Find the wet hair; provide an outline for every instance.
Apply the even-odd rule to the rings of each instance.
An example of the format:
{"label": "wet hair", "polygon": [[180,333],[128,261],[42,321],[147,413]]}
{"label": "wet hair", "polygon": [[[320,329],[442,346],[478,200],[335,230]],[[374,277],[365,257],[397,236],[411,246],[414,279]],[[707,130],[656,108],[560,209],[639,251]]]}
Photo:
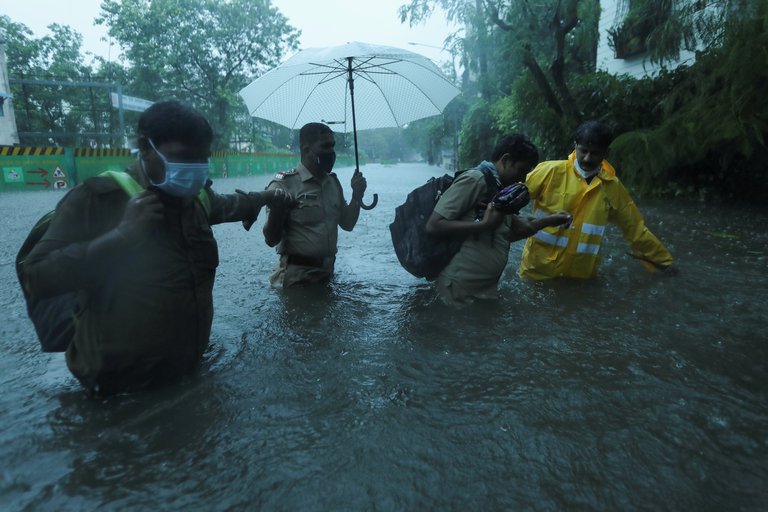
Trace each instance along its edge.
{"label": "wet hair", "polygon": [[190,105],[176,100],[155,103],[142,113],[138,122],[138,137],[147,137],[157,146],[170,141],[176,141],[203,148],[209,148],[213,139],[213,131],[206,118]]}
{"label": "wet hair", "polygon": [[536,146],[532,143],[528,137],[522,134],[509,134],[499,139],[495,146],[491,155],[491,161],[496,162],[505,154],[509,154],[515,162],[523,162],[537,164],[539,160],[539,154]]}
{"label": "wet hair", "polygon": [[583,123],[577,128],[574,134],[574,141],[578,144],[588,146],[593,146],[607,149],[613,140],[613,134],[611,129],[606,122],[595,120],[591,120]]}
{"label": "wet hair", "polygon": [[333,134],[333,131],[326,124],[313,122],[306,124],[300,129],[299,136],[299,140],[300,148],[302,149],[312,144],[321,138],[324,134]]}
{"label": "wet hair", "polygon": [[320,137],[329,133],[333,135],[333,130],[330,129],[327,124],[319,123],[306,123],[299,131],[299,146],[303,151],[305,147],[310,146],[320,139]]}

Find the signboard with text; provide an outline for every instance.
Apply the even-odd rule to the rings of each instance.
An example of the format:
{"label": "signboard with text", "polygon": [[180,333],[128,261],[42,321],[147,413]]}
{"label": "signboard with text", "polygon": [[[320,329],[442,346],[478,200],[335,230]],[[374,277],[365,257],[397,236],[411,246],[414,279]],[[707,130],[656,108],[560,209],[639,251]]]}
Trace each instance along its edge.
{"label": "signboard with text", "polygon": [[[144,99],[123,95],[122,96],[122,106],[124,110],[142,112],[154,103]],[[112,92],[110,94],[112,106],[115,108],[119,108],[119,97],[117,93]]]}

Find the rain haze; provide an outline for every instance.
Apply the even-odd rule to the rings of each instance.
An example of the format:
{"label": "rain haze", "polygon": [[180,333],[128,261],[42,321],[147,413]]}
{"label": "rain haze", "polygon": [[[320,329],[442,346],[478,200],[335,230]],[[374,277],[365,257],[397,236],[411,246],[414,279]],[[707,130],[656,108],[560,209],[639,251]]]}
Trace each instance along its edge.
{"label": "rain haze", "polygon": [[[727,0],[664,2],[652,0],[579,0],[580,19],[565,42],[569,57],[560,86],[550,98],[521,62],[530,48],[548,78],[557,46],[541,36],[561,27],[545,8],[577,3],[554,0],[523,2],[425,1],[481,8],[491,5],[526,8],[531,17],[509,30],[477,15],[463,20],[456,47],[468,68],[449,84],[462,93],[431,105],[441,112],[399,124],[364,125],[381,113],[361,78],[354,81],[358,138],[342,129],[350,83],[343,72],[309,72],[270,109],[283,115],[312,104],[311,122],[325,121],[337,133],[334,153],[324,133],[303,152],[291,124],[259,116],[238,93],[250,78],[266,95],[304,64],[330,66],[310,59],[251,77],[268,66],[253,54],[223,58],[208,20],[173,11],[178,27],[206,29],[187,53],[176,25],[141,12],[115,22],[146,62],[123,62],[104,25],[94,25],[104,0],[0,0],[0,17],[31,28],[33,41],[50,34],[46,27],[55,23],[82,34],[85,66],[72,57],[29,59],[38,48],[9,37],[7,73],[0,73],[0,494],[0,511],[369,511],[768,510],[768,229],[768,101],[768,51],[768,17],[767,0],[739,0],[760,9],[758,18],[731,17],[719,26],[739,28],[719,35],[689,68],[636,78],[598,68],[599,33],[608,31],[595,14],[610,4],[657,6],[735,4]],[[453,64],[443,41],[456,30],[439,11],[414,28],[400,22],[398,8],[412,0],[272,0],[298,35],[298,51],[356,42],[407,49],[432,60],[443,73]],[[427,263],[439,278],[432,282],[406,270],[398,256],[418,243],[397,244],[397,220],[407,217],[454,234],[462,246],[452,268]],[[494,151],[499,135],[522,131],[536,144],[542,165],[528,174],[529,205],[519,212],[524,227],[567,211],[569,223],[546,226],[526,242],[504,224],[486,222],[519,185],[536,158],[531,142],[516,136]],[[598,175],[585,173],[575,152],[573,131],[583,115],[616,122],[621,131]],[[385,92],[391,106],[423,114],[425,102],[394,80],[423,81],[398,58],[398,73],[372,72],[369,86]],[[157,105],[147,115],[113,104],[111,92],[122,88],[125,98],[176,98],[203,111],[210,123],[175,115],[182,106]],[[40,321],[35,306],[48,297],[66,299],[65,328]],[[33,226],[61,203],[38,252],[23,260]],[[592,124],[578,152],[600,155],[608,134]],[[326,285],[282,288],[290,265],[293,276],[332,276]],[[138,37],[133,21],[147,17],[150,30],[174,35],[170,45]],[[439,299],[466,287],[479,300],[456,308]],[[218,0],[151,0],[155,6],[202,5],[222,10]],[[628,37],[619,64],[646,72]],[[150,388],[116,396],[100,386],[124,375],[127,388]],[[260,40],[248,28],[233,22],[236,42]],[[63,339],[70,353],[41,351],[54,335]],[[259,0],[238,0],[237,20],[252,20],[242,10],[263,5]],[[309,100],[319,81],[336,86],[319,102]],[[567,278],[561,270],[597,271],[594,279]],[[447,191],[426,190],[465,169]],[[359,144],[364,187],[350,149]],[[431,98],[444,88],[423,79]],[[291,184],[297,193],[261,192]],[[176,365],[191,371],[168,383]],[[407,213],[424,196],[428,210]],[[524,277],[534,267],[542,268],[542,280]],[[201,190],[204,175],[212,180],[211,194]],[[118,65],[102,68],[93,55]],[[494,44],[481,44],[484,27]]]}
{"label": "rain haze", "polygon": [[[422,54],[438,63],[449,60],[447,52],[441,50],[445,37],[453,30],[442,14],[437,12],[425,23],[412,27],[399,21],[398,8],[406,2],[402,0],[381,0],[374,2],[363,2],[356,0],[340,0],[321,2],[308,2],[304,0],[279,0],[271,2],[288,18],[290,24],[301,31],[299,49],[337,45],[353,41],[399,47]],[[77,0],[73,2],[63,2],[59,0],[32,0],[23,2],[6,2],[0,11],[16,22],[22,23],[31,29],[37,38],[48,33],[47,26],[53,23],[71,26],[83,36],[83,50],[110,60],[117,60],[120,51],[108,37],[106,26],[94,24],[94,20],[100,13],[101,0]]]}

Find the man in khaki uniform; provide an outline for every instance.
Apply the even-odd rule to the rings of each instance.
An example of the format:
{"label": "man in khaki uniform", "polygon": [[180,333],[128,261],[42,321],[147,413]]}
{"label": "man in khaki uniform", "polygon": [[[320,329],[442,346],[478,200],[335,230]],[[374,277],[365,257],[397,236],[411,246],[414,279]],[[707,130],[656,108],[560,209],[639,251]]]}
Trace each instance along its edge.
{"label": "man in khaki uniform", "polygon": [[327,282],[333,275],[339,227],[347,231],[352,231],[359,217],[361,201],[367,186],[366,180],[357,169],[351,178],[352,196],[350,203],[346,203],[340,182],[332,170],[336,159],[334,134],[327,125],[319,123],[309,123],[301,128],[299,138],[302,160],[294,170],[278,173],[266,189],[286,194],[294,199],[293,205],[271,208],[263,230],[266,243],[271,247],[277,246],[277,251],[280,257],[277,267],[270,277],[270,283],[276,287],[288,287],[316,283]]}
{"label": "man in khaki uniform", "polygon": [[[494,208],[490,200],[501,188],[523,180],[526,174],[538,163],[538,151],[528,138],[520,134],[510,134],[500,139],[493,150],[490,161],[483,161],[475,168],[462,172],[439,199],[426,226],[426,232],[433,235],[456,237],[465,239],[460,250],[438,276],[435,282],[437,292],[443,302],[449,305],[458,306],[471,303],[478,299],[491,299],[496,297],[498,283],[506,266],[511,242],[530,236],[543,227],[568,223],[571,217],[564,211],[537,219],[522,218],[515,215],[506,215]],[[486,174],[493,176],[491,191]]]}

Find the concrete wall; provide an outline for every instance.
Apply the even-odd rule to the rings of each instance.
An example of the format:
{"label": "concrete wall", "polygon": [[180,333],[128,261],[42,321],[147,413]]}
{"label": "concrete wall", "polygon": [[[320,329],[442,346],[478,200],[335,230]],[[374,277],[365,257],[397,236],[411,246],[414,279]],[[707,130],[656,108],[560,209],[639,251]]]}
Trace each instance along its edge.
{"label": "concrete wall", "polygon": [[[2,110],[2,115],[0,115],[0,145],[13,145],[19,143],[18,135],[13,105],[13,99],[7,98],[3,101]],[[0,94],[5,95],[10,95],[10,88],[5,49],[5,43],[0,39]]]}

